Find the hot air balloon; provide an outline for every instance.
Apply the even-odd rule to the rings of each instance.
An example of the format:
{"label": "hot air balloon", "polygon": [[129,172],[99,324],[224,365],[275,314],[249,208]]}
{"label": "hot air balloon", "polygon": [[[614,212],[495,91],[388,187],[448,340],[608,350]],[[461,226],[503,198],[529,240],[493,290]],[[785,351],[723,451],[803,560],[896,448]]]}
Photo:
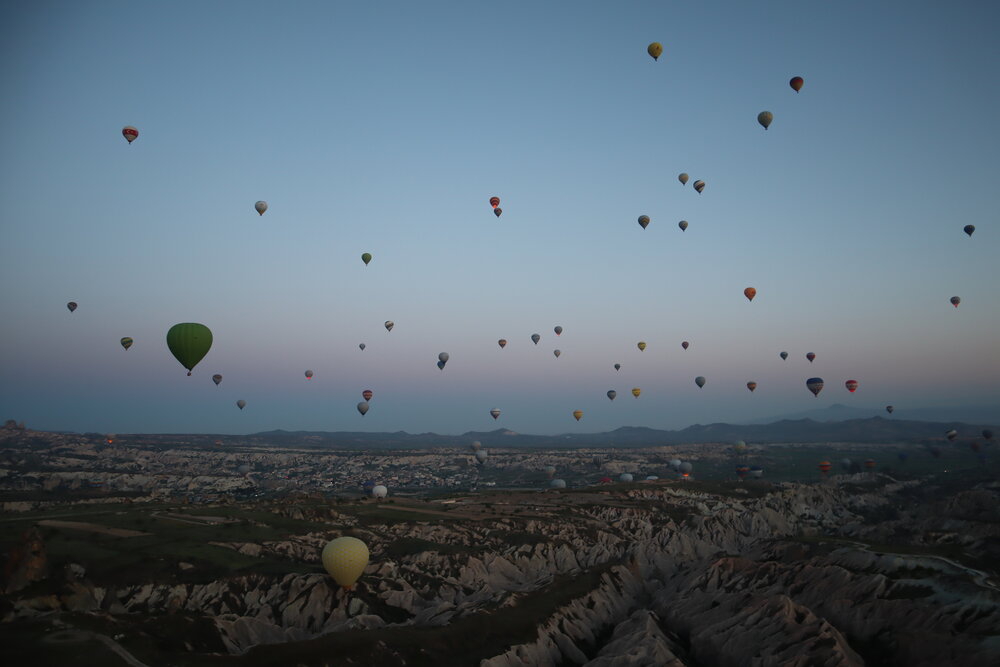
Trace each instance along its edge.
{"label": "hot air balloon", "polygon": [[499,206],[500,202],[500,198],[496,196],[494,196],[490,198],[489,202],[492,208],[495,209]]}
{"label": "hot air balloon", "polygon": [[684,461],[680,464],[679,468],[680,472],[686,476],[691,473],[693,469],[693,465],[689,462]]}
{"label": "hot air balloon", "polygon": [[681,220],[678,224],[679,228],[683,231],[684,231],[688,228],[689,224],[686,220]]}
{"label": "hot air balloon", "polygon": [[681,345],[684,350],[688,349],[689,345],[689,342],[687,341],[682,341]]}
{"label": "hot air balloon", "polygon": [[892,405],[887,405],[886,408],[885,408],[888,414],[892,414],[892,413],[894,410],[894,406]]}
{"label": "hot air balloon", "polygon": [[373,391],[369,389],[365,389],[362,393],[363,398],[366,402],[371,400],[373,396]]}
{"label": "hot air balloon", "polygon": [[639,397],[641,393],[641,389],[637,387],[636,387],[631,390],[632,395],[637,398]]}
{"label": "hot air balloon", "polygon": [[621,365],[620,363],[613,364],[616,371],[620,371]]}
{"label": "hot air balloon", "polygon": [[133,344],[133,339],[130,337],[123,337],[120,341],[121,346],[127,351]]}
{"label": "hot air balloon", "polygon": [[683,173],[679,174],[678,179],[682,185],[686,185],[689,179],[689,175],[686,173]]}
{"label": "hot air balloon", "polygon": [[868,458],[863,463],[864,467],[869,470],[873,470],[877,464],[874,459]]}
{"label": "hot air balloon", "polygon": [[697,180],[693,185],[694,188],[699,194],[704,190],[705,186],[705,182],[702,180]]}
{"label": "hot air balloon", "polygon": [[560,335],[563,331],[563,327],[561,326],[554,326],[554,331],[557,336]]}
{"label": "hot air balloon", "polygon": [[816,357],[815,353],[811,352],[806,353],[806,358],[810,361],[808,362],[812,363]]}
{"label": "hot air balloon", "polygon": [[221,382],[223,378],[224,377],[220,374],[214,374],[212,377],[213,382],[218,386]]}
{"label": "hot air balloon", "polygon": [[474,456],[478,463],[484,464],[488,458],[488,451],[485,449],[480,449],[475,452]]}
{"label": "hot air balloon", "polygon": [[832,468],[832,464],[828,461],[821,461],[818,466],[821,473],[825,476]]}
{"label": "hot air balloon", "polygon": [[971,225],[966,225],[963,229],[966,234],[971,237],[976,229],[975,226],[970,224]]}
{"label": "hot air balloon", "polygon": [[473,441],[470,446],[473,452],[480,450],[482,446],[480,441]]}
{"label": "hot air balloon", "polygon": [[181,323],[173,326],[167,333],[166,340],[169,349],[174,356],[188,371],[187,375],[190,376],[193,369],[205,356],[211,347],[213,339],[212,333],[205,325],[197,323]]}
{"label": "hot air balloon", "polygon": [[638,223],[643,229],[647,228],[647,227],[650,222],[650,218],[646,215],[641,215],[638,219]]}
{"label": "hot air balloon", "polygon": [[388,490],[386,486],[382,485],[376,485],[372,487],[371,492],[372,497],[377,498],[385,498],[388,494]]}
{"label": "hot air balloon", "polygon": [[556,348],[553,352],[554,355],[557,359],[561,354],[561,350],[557,349]]}
{"label": "hot air balloon", "polygon": [[786,360],[788,356],[788,353],[785,351],[783,351],[779,353],[779,356],[784,360]]}
{"label": "hot air balloon", "polygon": [[363,573],[369,561],[369,550],[363,541],[354,537],[344,536],[335,539],[326,544],[321,553],[321,560],[325,569],[338,584],[346,590],[351,590],[358,579]]}
{"label": "hot air balloon", "polygon": [[640,351],[644,351],[645,350],[647,346],[645,342],[641,341],[637,343],[637,346]]}
{"label": "hot air balloon", "polygon": [[498,207],[497,206],[494,210],[494,212],[495,216],[499,218],[500,217],[502,213],[502,209]]}
{"label": "hot air balloon", "polygon": [[745,465],[738,465],[735,467],[735,471],[739,479],[743,481],[749,472],[749,466]]}
{"label": "hot air balloon", "polygon": [[549,465],[544,467],[544,471],[550,478],[554,475],[556,471],[556,467],[551,465]]}
{"label": "hot air balloon", "polygon": [[261,217],[268,208],[268,204],[264,201],[257,201],[254,206],[254,208],[259,214]]}
{"label": "hot air balloon", "polygon": [[803,86],[804,82],[803,78],[799,76],[794,76],[789,82],[790,87],[796,92],[799,92]]}
{"label": "hot air balloon", "polygon": [[822,378],[815,377],[813,378],[809,378],[806,382],[807,388],[817,397],[820,392],[823,388],[824,384]]}
{"label": "hot air balloon", "polygon": [[501,412],[499,409],[494,408],[490,410],[490,414],[494,419],[495,420],[500,416]]}
{"label": "hot air balloon", "polygon": [[366,266],[369,264],[372,259],[372,255],[370,253],[366,252],[364,253],[363,253],[361,257],[363,262]]}
{"label": "hot air balloon", "polygon": [[236,403],[237,407],[241,410],[243,410],[246,404],[245,400],[239,399]]}
{"label": "hot air balloon", "polygon": [[583,411],[579,410],[577,410],[572,413],[574,418],[578,421],[582,418],[583,414]]}
{"label": "hot air balloon", "polygon": [[130,145],[138,136],[139,132],[135,127],[131,126],[125,126],[122,130],[122,134]]}
{"label": "hot air balloon", "polygon": [[312,370],[306,370],[304,374],[307,379],[311,379],[312,378],[314,374]]}
{"label": "hot air balloon", "polygon": [[359,349],[362,351],[364,351],[366,347],[365,343],[360,343],[359,345]]}
{"label": "hot air balloon", "polygon": [[945,433],[946,437],[949,441],[953,441],[957,438],[958,434],[957,430],[953,429],[950,430]]}
{"label": "hot air balloon", "polygon": [[634,478],[632,474],[628,473],[621,473],[619,476],[619,481],[629,483],[627,482],[632,482]]}
{"label": "hot air balloon", "polygon": [[446,366],[446,362],[439,360],[435,363],[439,369],[439,370],[443,370]]}
{"label": "hot air balloon", "polygon": [[507,340],[505,339],[499,339],[498,342],[499,347],[502,349],[507,345]]}
{"label": "hot air balloon", "polygon": [[858,382],[855,380],[849,380],[844,383],[846,387],[849,392],[854,393],[858,386]]}
{"label": "hot air balloon", "polygon": [[387,332],[391,332],[394,326],[394,322],[390,320],[386,320],[388,321],[385,321],[384,326],[386,328]]}
{"label": "hot air balloon", "polygon": [[746,385],[750,392],[753,392],[756,388],[757,387],[757,383],[752,381],[751,382],[747,382],[747,384]]}
{"label": "hot air balloon", "polygon": [[763,468],[759,466],[754,466],[749,469],[750,476],[757,479],[761,478],[764,472]]}
{"label": "hot air balloon", "polygon": [[244,463],[237,467],[237,471],[241,474],[245,475],[249,473],[251,469],[250,465]]}
{"label": "hot air balloon", "polygon": [[536,334],[532,334],[531,339],[535,345],[537,345],[541,338],[539,334],[535,333]]}
{"label": "hot air balloon", "polygon": [[950,298],[950,303],[956,308],[958,307],[961,302],[961,301],[960,297],[956,296],[954,296]]}
{"label": "hot air balloon", "polygon": [[559,489],[565,489],[567,485],[563,479],[552,479],[549,484],[550,488]]}
{"label": "hot air balloon", "polygon": [[701,388],[706,384],[706,378],[702,376],[699,376],[695,378],[695,382],[698,387]]}
{"label": "hot air balloon", "polygon": [[439,360],[445,363],[450,359],[449,354],[445,352],[441,352],[438,356]]}
{"label": "hot air balloon", "polygon": [[356,407],[359,413],[363,416],[367,413],[369,409],[369,405],[367,401],[363,401],[358,403]]}
{"label": "hot air balloon", "polygon": [[608,398],[613,401],[617,395],[617,392],[614,390],[609,390],[607,393]]}
{"label": "hot air balloon", "polygon": [[78,305],[76,302],[71,301],[67,303],[67,307],[70,312],[74,312],[77,309]]}
{"label": "hot air balloon", "polygon": [[757,292],[755,288],[751,287],[745,288],[743,293],[748,300],[752,302],[752,301],[755,296]]}
{"label": "hot air balloon", "polygon": [[773,114],[768,111],[763,111],[758,114],[757,119],[758,123],[763,126],[766,131],[773,120]]}
{"label": "hot air balloon", "polygon": [[656,61],[663,52],[663,48],[661,44],[657,42],[653,42],[648,45],[647,49],[647,53]]}
{"label": "hot air balloon", "polygon": [[733,449],[737,454],[741,455],[746,452],[747,448],[745,441],[739,440],[734,443]]}
{"label": "hot air balloon", "polygon": [[670,467],[674,469],[674,470],[678,470],[683,462],[679,459],[674,458],[676,459],[671,459],[669,463]]}

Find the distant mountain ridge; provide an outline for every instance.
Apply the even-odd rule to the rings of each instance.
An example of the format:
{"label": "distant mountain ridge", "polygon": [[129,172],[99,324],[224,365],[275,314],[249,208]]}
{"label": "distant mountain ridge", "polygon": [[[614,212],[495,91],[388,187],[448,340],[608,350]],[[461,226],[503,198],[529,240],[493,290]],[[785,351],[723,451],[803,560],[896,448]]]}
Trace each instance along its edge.
{"label": "distant mountain ridge", "polygon": [[624,426],[609,432],[582,434],[537,435],[516,433],[505,429],[490,431],[472,431],[457,435],[441,435],[433,433],[410,434],[402,431],[390,433],[344,432],[270,431],[241,436],[242,440],[260,444],[346,448],[358,447],[381,448],[416,448],[442,446],[468,446],[477,439],[483,446],[539,448],[584,448],[633,447],[728,442],[739,440],[755,443],[812,443],[835,442],[880,443],[930,443],[946,441],[945,432],[955,429],[963,441],[982,440],[982,430],[990,429],[1000,434],[1000,428],[993,424],[970,424],[959,422],[906,420],[876,416],[862,419],[819,421],[812,419],[785,419],[765,424],[742,424],[716,423],[704,425],[698,424],[676,431],[630,426]]}

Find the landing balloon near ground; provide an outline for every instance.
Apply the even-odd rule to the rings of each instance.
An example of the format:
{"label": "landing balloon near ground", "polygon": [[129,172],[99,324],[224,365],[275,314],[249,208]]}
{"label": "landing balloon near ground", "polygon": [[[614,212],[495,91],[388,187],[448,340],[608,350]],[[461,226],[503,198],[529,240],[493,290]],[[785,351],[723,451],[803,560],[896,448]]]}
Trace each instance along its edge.
{"label": "landing balloon near ground", "polygon": [[121,346],[127,351],[133,344],[133,339],[130,337],[123,337],[120,341]]}
{"label": "landing balloon near ground", "polygon": [[815,377],[813,378],[809,378],[806,382],[807,387],[817,398],[824,385],[822,378]]}
{"label": "landing balloon near ground", "polygon": [[650,218],[646,215],[641,215],[638,219],[638,223],[643,229],[647,228],[647,227],[650,222]]}
{"label": "landing balloon near ground", "polygon": [[354,537],[344,536],[335,539],[326,544],[322,550],[321,559],[324,567],[337,584],[346,589],[350,590],[363,573],[369,561],[369,550],[363,541]]}
{"label": "landing balloon near ground", "polygon": [[376,485],[372,487],[371,492],[372,497],[377,498],[385,498],[388,494],[388,490],[386,486],[382,485]]}
{"label": "landing balloon near ground", "polygon": [[799,92],[802,88],[804,84],[803,78],[799,76],[794,76],[789,82],[790,87],[796,92]]}
{"label": "landing balloon near ground", "polygon": [[[122,134],[130,145],[138,136],[139,132],[135,127],[131,126],[125,126],[122,130]],[[155,145],[155,139],[154,142]]]}
{"label": "landing balloon near ground", "polygon": [[619,480],[626,483],[631,482],[635,479],[631,473],[621,473],[619,476]]}
{"label": "landing balloon near ground", "polygon": [[193,369],[206,355],[211,347],[213,340],[212,332],[204,325],[197,323],[181,323],[173,326],[168,332],[166,338],[168,347],[175,358],[187,369],[189,377]]}
{"label": "landing balloon near ground", "polygon": [[77,309],[78,305],[76,302],[71,301],[67,303],[67,307],[70,312],[74,312]]}
{"label": "landing balloon near ground", "polygon": [[663,51],[663,48],[661,44],[657,42],[654,42],[649,44],[647,48],[647,52],[654,60],[658,60]]}
{"label": "landing balloon near ground", "polygon": [[768,111],[763,111],[758,114],[757,119],[759,124],[766,130],[773,121],[773,114]]}
{"label": "landing balloon near ground", "polygon": [[262,216],[268,208],[268,204],[264,201],[257,201],[254,206],[254,209]]}

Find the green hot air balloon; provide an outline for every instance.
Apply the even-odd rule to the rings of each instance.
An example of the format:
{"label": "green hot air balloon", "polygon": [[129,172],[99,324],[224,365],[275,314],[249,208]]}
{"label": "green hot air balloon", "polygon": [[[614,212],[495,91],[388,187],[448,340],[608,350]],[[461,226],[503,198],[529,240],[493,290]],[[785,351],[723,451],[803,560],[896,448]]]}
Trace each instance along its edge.
{"label": "green hot air balloon", "polygon": [[213,339],[211,331],[205,325],[197,323],[182,323],[174,325],[168,332],[166,338],[168,347],[176,359],[187,369],[189,377],[193,369],[206,355],[211,347]]}
{"label": "green hot air balloon", "polygon": [[368,265],[372,258],[371,254],[367,252],[366,252],[362,254],[361,258],[365,265]]}

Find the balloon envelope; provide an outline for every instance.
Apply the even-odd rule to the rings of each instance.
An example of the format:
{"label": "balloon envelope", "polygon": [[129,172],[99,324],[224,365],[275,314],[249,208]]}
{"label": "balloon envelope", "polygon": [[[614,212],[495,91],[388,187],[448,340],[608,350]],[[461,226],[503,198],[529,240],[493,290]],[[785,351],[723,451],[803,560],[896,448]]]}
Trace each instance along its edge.
{"label": "balloon envelope", "polygon": [[779,353],[779,356],[784,360],[786,360],[788,356],[788,353],[785,351],[783,351]]}
{"label": "balloon envelope", "polygon": [[614,400],[617,395],[616,391],[614,390],[608,390],[607,395],[610,400]]}
{"label": "balloon envelope", "polygon": [[752,382],[747,382],[747,387],[752,393],[756,388],[758,383],[750,381]]}
{"label": "balloon envelope", "polygon": [[804,82],[803,78],[799,76],[794,76],[789,82],[790,87],[796,92],[799,92],[803,86]]}
{"label": "balloon envelope", "polygon": [[173,355],[188,371],[189,376],[193,369],[206,355],[211,347],[213,340],[212,332],[204,325],[197,323],[181,323],[173,326],[168,332],[166,338],[168,347]]}
{"label": "balloon envelope", "polygon": [[532,339],[533,343],[537,345],[541,338],[539,334],[536,333],[531,336],[531,341]]}
{"label": "balloon envelope", "polygon": [[681,220],[678,224],[679,228],[683,231],[684,231],[688,228],[689,224],[686,220]]}
{"label": "balloon envelope", "polygon": [[687,341],[683,341],[681,344],[682,348],[686,350],[689,346],[689,342]]}
{"label": "balloon envelope", "polygon": [[572,413],[575,419],[578,421],[582,418],[583,414],[583,411],[579,410],[577,410]]}
{"label": "balloon envelope", "polygon": [[445,369],[446,363],[446,362],[439,360],[436,363],[437,367],[441,370]]}
{"label": "balloon envelope", "polygon": [[131,126],[125,126],[122,130],[122,134],[129,144],[137,138],[139,133],[135,127]]}
{"label": "balloon envelope", "polygon": [[560,336],[563,331],[563,327],[561,326],[555,326],[554,329],[555,334]]}
{"label": "balloon envelope", "polygon": [[697,180],[693,185],[694,188],[699,194],[704,190],[705,186],[705,182],[702,180]]}
{"label": "balloon envelope", "polygon": [[371,490],[371,495],[376,498],[385,498],[388,494],[388,490],[386,486],[382,485],[374,485]]}
{"label": "balloon envelope", "polygon": [[824,384],[822,378],[815,377],[813,378],[809,378],[806,382],[807,387],[814,395],[818,397],[818,395],[823,388]]}
{"label": "balloon envelope", "polygon": [[245,400],[239,399],[236,403],[237,407],[241,410],[243,410],[246,404]]}
{"label": "balloon envelope", "polygon": [[216,374],[212,376],[212,378],[213,382],[218,386],[221,382],[223,378],[224,377],[220,374]]}
{"label": "balloon envelope", "polygon": [[490,414],[495,420],[500,416],[501,412],[499,409],[494,408],[490,410]]}
{"label": "balloon envelope", "polygon": [[891,405],[887,405],[886,408],[887,413],[892,414],[892,413],[894,410],[894,406]]}
{"label": "balloon envelope", "polygon": [[695,380],[696,385],[700,388],[704,386],[706,383],[706,378],[702,376],[698,376]]}
{"label": "balloon envelope", "polygon": [[384,324],[385,327],[387,331],[391,331],[394,326],[394,322],[392,321],[387,320]]}
{"label": "balloon envelope", "polygon": [[956,296],[954,296],[950,298],[950,302],[953,306],[957,308],[961,302],[961,301],[960,297]]}
{"label": "balloon envelope", "polygon": [[307,379],[311,379],[312,378],[314,374],[312,370],[306,370],[304,374]]}
{"label": "balloon envelope", "polygon": [[499,206],[500,202],[500,198],[496,196],[494,196],[490,198],[489,202],[492,208],[496,209]]}
{"label": "balloon envelope", "polygon": [[970,224],[971,225],[966,225],[963,229],[966,234],[971,237],[976,229],[975,226]]}
{"label": "balloon envelope", "polygon": [[619,480],[623,482],[632,482],[634,478],[632,474],[628,473],[623,473],[619,475]]}
{"label": "balloon envelope", "polygon": [[678,179],[682,185],[686,185],[689,179],[689,175],[686,173],[683,173],[679,174]]}
{"label": "balloon envelope", "polygon": [[637,346],[640,351],[644,351],[645,350],[647,346],[645,342],[641,341],[637,343]]}
{"label": "balloon envelope", "polygon": [[360,343],[359,345],[359,349],[362,351],[364,351],[366,347],[365,343]]}
{"label": "balloon envelope", "polygon": [[617,363],[613,365],[616,371],[619,371],[621,367],[621,363]]}
{"label": "balloon envelope", "polygon": [[133,344],[133,339],[130,337],[123,337],[120,341],[121,346],[127,351]]}
{"label": "balloon envelope", "polygon": [[495,216],[499,218],[500,217],[502,213],[502,209],[500,207],[496,207],[494,210]]}
{"label": "balloon envelope", "polygon": [[641,392],[641,388],[636,387],[631,390],[632,395],[637,398],[640,396]]}
{"label": "balloon envelope", "polygon": [[752,287],[747,287],[744,291],[745,297],[751,302],[756,295],[757,290]]}
{"label": "balloon envelope", "polygon": [[567,487],[566,482],[562,479],[554,479],[550,481],[550,488],[556,488],[563,489]]}
{"label": "balloon envelope", "polygon": [[262,216],[268,208],[268,204],[264,201],[257,201],[254,206],[254,209]]}
{"label": "balloon envelope", "polygon": [[78,305],[76,302],[71,301],[67,303],[67,307],[70,312],[74,312],[77,309]]}
{"label": "balloon envelope", "polygon": [[757,119],[759,124],[763,126],[765,130],[767,129],[773,120],[773,114],[768,111],[763,111],[758,114]]}
{"label": "balloon envelope", "polygon": [[446,363],[449,359],[450,358],[449,354],[445,352],[441,352],[438,356],[439,360]]}
{"label": "balloon envelope", "polygon": [[357,409],[359,413],[363,416],[367,413],[369,409],[369,405],[366,401],[362,401],[357,404]]}
{"label": "balloon envelope", "polygon": [[639,224],[644,230],[650,222],[649,216],[645,215],[641,215],[638,219]]}
{"label": "balloon envelope", "polygon": [[366,402],[371,400],[373,396],[373,391],[369,389],[365,389],[362,393],[363,398]]}
{"label": "balloon envelope", "polygon": [[335,539],[326,544],[321,553],[321,560],[324,567],[337,584],[347,589],[351,588],[362,574],[368,563],[370,555],[368,548],[363,541],[354,537],[344,536]]}
{"label": "balloon envelope", "polygon": [[372,259],[372,255],[370,253],[364,252],[361,257],[364,264],[367,266]]}
{"label": "balloon envelope", "polygon": [[656,61],[663,52],[663,48],[661,44],[657,42],[653,42],[648,45],[647,49],[647,53]]}
{"label": "balloon envelope", "polygon": [[849,392],[854,393],[858,386],[858,382],[855,380],[849,380],[844,383]]}
{"label": "balloon envelope", "polygon": [[476,451],[474,456],[479,463],[484,463],[488,458],[488,451],[484,449],[480,449]]}
{"label": "balloon envelope", "polygon": [[815,353],[811,352],[806,353],[806,358],[810,361],[808,362],[812,363],[816,357]]}
{"label": "balloon envelope", "polygon": [[557,349],[556,348],[553,352],[554,355],[557,359],[561,354],[561,350]]}
{"label": "balloon envelope", "polygon": [[507,340],[505,339],[499,339],[498,342],[499,347],[502,349],[507,345]]}

